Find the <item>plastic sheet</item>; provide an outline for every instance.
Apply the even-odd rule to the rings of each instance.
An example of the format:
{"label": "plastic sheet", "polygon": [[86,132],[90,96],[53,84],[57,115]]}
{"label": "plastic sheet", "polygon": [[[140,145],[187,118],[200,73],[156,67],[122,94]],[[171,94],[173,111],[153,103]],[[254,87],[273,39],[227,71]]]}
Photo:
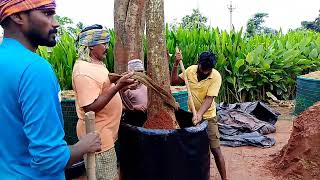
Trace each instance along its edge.
{"label": "plastic sheet", "polygon": [[274,133],[276,130],[275,124],[280,114],[267,106],[267,105],[261,102],[249,102],[245,103],[228,104],[221,103],[217,108],[219,127],[221,145],[229,146],[233,147],[244,146],[249,145],[259,147],[272,147],[275,143],[275,139],[263,135]]}

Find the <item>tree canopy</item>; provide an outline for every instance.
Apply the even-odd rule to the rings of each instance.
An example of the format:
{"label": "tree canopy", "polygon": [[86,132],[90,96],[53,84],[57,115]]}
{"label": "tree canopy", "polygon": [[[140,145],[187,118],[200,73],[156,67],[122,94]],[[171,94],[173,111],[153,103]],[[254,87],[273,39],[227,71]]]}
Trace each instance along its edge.
{"label": "tree canopy", "polygon": [[202,15],[199,9],[193,9],[193,11],[191,15],[187,15],[182,18],[181,26],[184,28],[188,29],[199,28],[206,27],[207,20],[208,18]]}
{"label": "tree canopy", "polygon": [[301,24],[304,29],[308,29],[313,30],[319,32],[320,32],[320,11],[319,9],[319,14],[317,18],[316,17],[314,21],[302,21]]}
{"label": "tree canopy", "polygon": [[248,20],[247,25],[247,30],[248,36],[253,36],[255,34],[267,33],[266,34],[272,33],[276,33],[278,32],[274,29],[267,27],[263,26],[264,21],[265,23],[265,18],[269,17],[268,16],[268,13],[262,13],[261,12],[254,14],[253,17]]}

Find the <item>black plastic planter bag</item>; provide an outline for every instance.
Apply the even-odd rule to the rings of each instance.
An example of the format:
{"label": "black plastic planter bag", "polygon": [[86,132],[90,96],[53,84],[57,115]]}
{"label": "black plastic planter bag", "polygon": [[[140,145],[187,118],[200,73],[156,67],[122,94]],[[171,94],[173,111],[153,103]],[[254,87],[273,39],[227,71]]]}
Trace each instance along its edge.
{"label": "black plastic planter bag", "polygon": [[[124,116],[124,121],[121,123],[119,135],[120,145],[120,167],[121,175],[123,180],[209,180],[210,164],[209,144],[206,130],[207,126],[206,120],[196,127],[190,127],[182,129],[172,130],[154,130],[130,125],[124,122],[140,122],[142,120],[134,121],[135,115],[131,113]],[[180,110],[175,114],[179,122],[190,122],[193,114]],[[188,119],[181,119],[184,117],[188,117]]]}

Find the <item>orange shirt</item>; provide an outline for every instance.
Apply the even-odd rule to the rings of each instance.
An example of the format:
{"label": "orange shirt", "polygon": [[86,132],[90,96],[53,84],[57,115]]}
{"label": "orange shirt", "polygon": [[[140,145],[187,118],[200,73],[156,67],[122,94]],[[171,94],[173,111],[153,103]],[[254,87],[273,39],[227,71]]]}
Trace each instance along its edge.
{"label": "orange shirt", "polygon": [[[85,134],[85,128],[84,115],[85,113],[82,107],[92,104],[104,90],[105,91],[114,86],[110,81],[108,76],[109,72],[106,67],[102,64],[95,64],[80,60],[77,60],[74,66],[72,78],[73,88],[76,93],[76,104],[77,114],[79,118],[77,125],[77,134],[78,138]],[[102,152],[107,150],[113,147],[118,135],[120,120],[122,112],[122,101],[118,92],[102,110],[95,114],[95,126],[96,130],[100,132],[101,139],[102,143]]]}

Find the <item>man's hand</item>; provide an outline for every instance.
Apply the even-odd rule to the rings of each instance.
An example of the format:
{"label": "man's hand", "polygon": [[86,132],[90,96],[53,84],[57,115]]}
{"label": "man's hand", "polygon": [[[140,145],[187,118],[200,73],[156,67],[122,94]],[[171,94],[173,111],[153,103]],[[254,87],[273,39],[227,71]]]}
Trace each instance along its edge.
{"label": "man's hand", "polygon": [[128,88],[126,89],[131,88],[133,88],[129,86],[132,85],[133,87],[137,85],[138,82],[136,80],[132,79],[129,78],[133,75],[133,72],[128,72],[130,73],[124,73],[122,77],[118,80],[116,86],[120,87],[118,88],[121,89],[122,89],[126,87]]}
{"label": "man's hand", "polygon": [[101,139],[99,134],[95,132],[91,133],[89,133],[81,137],[80,139],[75,145],[69,146],[71,154],[71,156],[68,162],[67,167],[71,167],[74,163],[82,158],[84,154],[91,153],[93,153],[101,151]]}
{"label": "man's hand", "polygon": [[110,76],[108,76],[111,83],[116,83],[119,78],[116,76],[108,75]]}
{"label": "man's hand", "polygon": [[201,114],[197,113],[194,115],[192,120],[195,125],[197,125],[202,119],[203,118]]}
{"label": "man's hand", "polygon": [[144,105],[135,105],[133,106],[134,110],[139,111],[146,112],[147,109],[146,108]]}
{"label": "man's hand", "polygon": [[89,133],[81,137],[79,141],[76,145],[83,153],[92,153],[96,152],[101,151],[101,139],[99,134],[95,132],[91,133]]}
{"label": "man's hand", "polygon": [[176,49],[175,56],[175,61],[174,65],[177,66],[178,66],[181,60],[183,59],[181,51],[178,49]]}

